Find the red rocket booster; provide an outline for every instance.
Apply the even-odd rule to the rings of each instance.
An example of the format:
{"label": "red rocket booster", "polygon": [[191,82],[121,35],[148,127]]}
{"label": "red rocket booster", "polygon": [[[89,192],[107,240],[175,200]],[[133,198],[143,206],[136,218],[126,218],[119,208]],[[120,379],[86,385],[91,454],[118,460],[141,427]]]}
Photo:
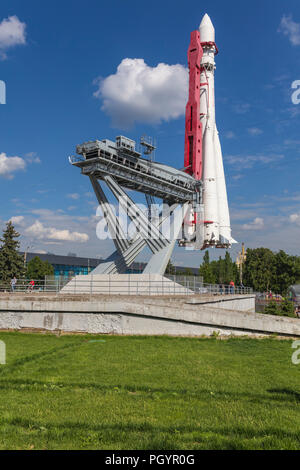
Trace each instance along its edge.
{"label": "red rocket booster", "polygon": [[191,34],[191,40],[188,52],[189,80],[189,99],[186,108],[185,139],[185,152],[184,163],[185,171],[190,174],[193,175],[196,180],[202,180],[202,124],[200,120],[200,93],[201,75],[200,66],[203,55],[203,50],[201,44],[199,31],[193,31]]}

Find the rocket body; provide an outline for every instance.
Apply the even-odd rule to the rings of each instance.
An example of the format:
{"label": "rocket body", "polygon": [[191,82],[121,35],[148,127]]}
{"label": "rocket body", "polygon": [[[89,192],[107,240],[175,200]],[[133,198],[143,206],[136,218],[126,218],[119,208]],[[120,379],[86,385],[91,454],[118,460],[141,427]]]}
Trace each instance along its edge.
{"label": "rocket body", "polygon": [[188,246],[194,249],[204,249],[208,247],[229,248],[232,243],[236,243],[231,236],[230,220],[222,152],[219,136],[216,124],[215,99],[215,57],[218,51],[215,42],[215,29],[207,13],[203,18],[198,31],[192,31],[190,46],[188,52],[188,61],[190,74],[189,79],[189,98],[186,109],[185,150],[185,171],[194,176],[196,180],[202,183],[192,209],[186,219],[188,237],[180,241],[181,246]]}
{"label": "rocket body", "polygon": [[216,125],[215,100],[215,86],[214,82],[215,68],[215,56],[217,52],[217,48],[215,42],[215,29],[208,15],[205,15],[199,27],[201,45],[203,49],[203,54],[201,62],[200,105],[200,120],[202,124],[203,168],[203,193],[204,215],[204,248],[211,246],[215,246],[221,248],[230,247],[234,241],[231,236],[230,220],[226,186],[222,153],[218,131]]}

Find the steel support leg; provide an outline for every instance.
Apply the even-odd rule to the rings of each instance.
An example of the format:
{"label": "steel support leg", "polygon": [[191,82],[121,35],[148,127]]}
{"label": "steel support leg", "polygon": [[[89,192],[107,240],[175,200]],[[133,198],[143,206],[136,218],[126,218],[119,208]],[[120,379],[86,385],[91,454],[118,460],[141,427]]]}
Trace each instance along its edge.
{"label": "steel support leg", "polygon": [[129,248],[130,244],[126,237],[118,219],[114,213],[102,189],[100,184],[94,176],[89,176],[92,185],[99,204],[100,205],[107,224],[110,233],[117,250],[121,253]]}
{"label": "steel support leg", "polygon": [[136,227],[137,230],[145,241],[153,253],[157,253],[158,252],[169,245],[169,241],[165,238],[156,226],[149,221],[147,217],[137,205],[131,199],[120,186],[116,183],[112,177],[106,176],[104,179],[110,189],[114,195],[118,200],[123,209],[127,211],[128,215]]}
{"label": "steel support leg", "polygon": [[154,254],[151,258],[143,272],[145,274],[159,274],[164,275],[166,268],[171,257],[176,243],[177,238],[181,230],[183,221],[188,209],[188,202],[183,206],[174,211],[173,216],[173,220],[170,231],[171,233],[172,239],[170,240],[170,244],[157,253]]}
{"label": "steel support leg", "polygon": [[[100,264],[93,272],[93,274],[112,274],[124,272],[129,268],[136,258],[146,246],[146,241],[142,238],[140,234],[137,234],[130,247],[124,252],[120,255],[117,251],[112,254],[105,262]],[[169,217],[169,214],[164,216],[162,213],[157,224],[157,227],[161,226]],[[170,209],[170,215],[178,206],[177,204]]]}

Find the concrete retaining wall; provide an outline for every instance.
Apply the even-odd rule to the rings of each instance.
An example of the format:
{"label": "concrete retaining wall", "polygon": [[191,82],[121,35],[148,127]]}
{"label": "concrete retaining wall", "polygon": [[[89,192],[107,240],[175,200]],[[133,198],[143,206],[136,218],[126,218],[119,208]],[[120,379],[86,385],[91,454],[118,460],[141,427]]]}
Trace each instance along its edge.
{"label": "concrete retaining wall", "polygon": [[[274,333],[280,335],[300,337],[300,320],[239,311],[220,308],[218,303],[196,303],[190,304],[191,299],[183,298],[175,301],[171,298],[151,298],[141,297],[137,299],[125,297],[116,299],[107,297],[90,300],[86,299],[38,298],[26,298],[0,299],[0,329],[42,329],[50,331],[80,332],[112,334],[197,336],[210,335],[215,332],[225,335],[266,335]],[[246,301],[246,298],[238,301]]]}

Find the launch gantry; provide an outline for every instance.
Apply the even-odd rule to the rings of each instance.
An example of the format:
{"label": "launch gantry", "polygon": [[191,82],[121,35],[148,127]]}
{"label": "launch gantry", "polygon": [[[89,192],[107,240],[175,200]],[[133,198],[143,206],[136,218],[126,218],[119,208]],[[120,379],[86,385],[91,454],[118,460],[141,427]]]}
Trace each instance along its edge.
{"label": "launch gantry", "polygon": [[[101,208],[117,250],[104,262],[95,269],[94,274],[113,274],[126,271],[145,246],[149,247],[152,252],[152,256],[143,273],[156,273],[163,274],[173,251],[177,238],[181,231],[184,218],[188,209],[189,204],[198,202],[200,194],[198,190],[199,184],[191,175],[166,165],[146,159],[136,150],[134,141],[123,136],[118,136],[115,142],[108,140],[88,142],[77,146],[76,150],[78,155],[70,157],[70,164],[81,168],[81,173],[89,177],[99,204]],[[162,212],[155,223],[139,207],[125,191],[125,189],[139,192],[152,197],[157,197],[170,207],[170,214]],[[103,181],[136,226],[137,232],[133,239],[129,239],[124,232],[119,219],[112,210],[99,180]],[[168,239],[164,236],[161,230],[163,224],[169,215],[173,217],[170,231],[172,238]],[[145,149],[152,148],[150,144]]]}

